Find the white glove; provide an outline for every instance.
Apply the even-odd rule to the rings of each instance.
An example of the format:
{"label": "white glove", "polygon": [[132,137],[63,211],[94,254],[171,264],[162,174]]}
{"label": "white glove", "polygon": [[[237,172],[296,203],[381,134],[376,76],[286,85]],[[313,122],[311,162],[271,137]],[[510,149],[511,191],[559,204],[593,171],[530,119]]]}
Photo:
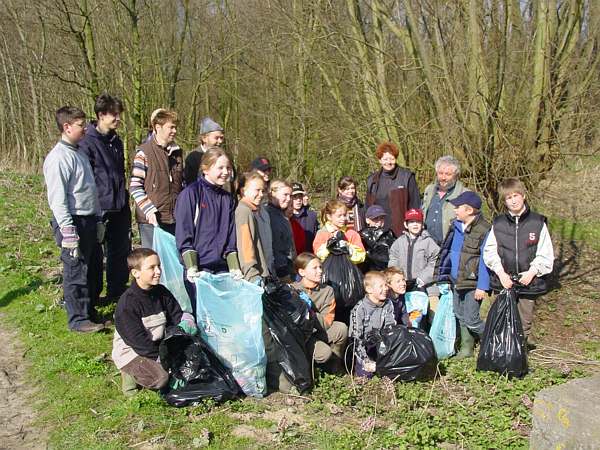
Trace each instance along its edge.
{"label": "white glove", "polygon": [[419,278],[416,278],[416,284],[418,288],[420,288],[424,286],[425,285],[424,281]]}
{"label": "white glove", "polygon": [[233,278],[234,280],[238,281],[243,279],[243,275],[240,269],[231,269],[229,272],[229,273]]}
{"label": "white glove", "polygon": [[188,269],[187,270],[187,278],[190,283],[194,284],[196,280],[202,278],[207,273],[203,271],[199,271],[197,267],[194,266]]}

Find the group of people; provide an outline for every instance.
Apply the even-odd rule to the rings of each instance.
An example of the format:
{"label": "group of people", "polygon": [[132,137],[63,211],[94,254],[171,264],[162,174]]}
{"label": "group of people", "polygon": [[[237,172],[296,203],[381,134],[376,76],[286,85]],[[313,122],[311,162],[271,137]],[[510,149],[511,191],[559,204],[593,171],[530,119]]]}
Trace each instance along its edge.
{"label": "group of people", "polygon": [[[188,333],[196,333],[195,281],[207,273],[229,272],[233,277],[262,286],[268,278],[291,284],[311,304],[322,330],[310,345],[314,361],[330,372],[340,370],[349,337],[353,345],[356,375],[372,376],[376,366],[366,339],[370,331],[393,323],[428,328],[436,310],[439,294],[435,283],[446,282],[453,286],[453,305],[460,329],[460,358],[470,356],[485,327],[478,312],[481,302],[489,291],[519,287],[519,311],[530,346],[535,298],[546,292],[545,276],[552,272],[554,256],[545,218],[529,209],[524,185],[514,177],[500,182],[499,195],[507,210],[490,224],[483,216],[481,198],[460,182],[460,162],[452,156],[442,156],[435,164],[436,178],[421,195],[413,172],[396,164],[399,150],[391,141],[378,145],[375,155],[382,167],[367,179],[365,203],[359,199],[357,182],[347,175],[339,180],[336,198],[325,202],[319,217],[310,207],[309,196],[301,183],[272,178],[273,169],[267,157],[255,158],[246,172],[237,173],[224,147],[224,129],[208,116],[199,123],[199,146],[186,155],[176,143],[178,121],[176,112],[162,108],[152,112],[149,135],[136,149],[128,185],[123,144],[117,132],[124,104],[114,96],[102,93],[95,102],[95,119],[88,124],[82,109],[66,106],[56,110],[56,122],[62,137],[43,162],[55,240],[62,251],[64,300],[69,329],[83,333],[100,331],[112,323],[96,314],[97,305],[118,301],[114,316],[115,334],[112,358],[123,375],[124,392],[132,392],[137,385],[158,389],[164,386],[168,378],[158,361],[158,346],[169,325],[178,325]],[[184,271],[185,285],[194,310],[184,313],[171,293],[160,284],[161,262],[152,245],[156,226],[173,235]],[[321,266],[330,256],[333,240],[364,276],[364,298],[352,306],[335,294]],[[430,300],[426,320],[422,311],[407,310],[406,292],[423,292]],[[132,251],[130,194],[133,200],[142,247]],[[284,376],[269,384],[285,391]],[[106,297],[100,298],[106,266]],[[134,279],[128,288],[129,271]]]}

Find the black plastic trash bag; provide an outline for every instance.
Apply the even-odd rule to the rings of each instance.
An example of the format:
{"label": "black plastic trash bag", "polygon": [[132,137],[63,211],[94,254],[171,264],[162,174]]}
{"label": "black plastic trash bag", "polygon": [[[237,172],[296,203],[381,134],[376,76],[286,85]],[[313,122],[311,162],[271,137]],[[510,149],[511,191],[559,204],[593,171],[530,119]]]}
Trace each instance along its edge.
{"label": "black plastic trash bag", "polygon": [[336,315],[335,320],[348,324],[350,312],[357,302],[364,297],[363,278],[362,274],[358,267],[350,261],[348,247],[340,246],[340,242],[344,239],[343,233],[339,232],[332,236],[327,243],[327,248],[330,253],[322,265],[322,282],[329,285],[333,288],[336,302]]}
{"label": "black plastic trash bag", "polygon": [[374,345],[376,352],[375,358],[377,375],[405,381],[413,381],[417,379],[428,379],[434,377],[437,364],[436,354],[432,339],[422,330],[401,325],[389,325],[380,330],[373,330],[368,337],[368,345]]}
{"label": "black plastic trash bag", "polygon": [[523,329],[517,307],[518,296],[515,289],[502,290],[497,296],[489,311],[486,321],[484,332],[477,362],[477,370],[486,371],[493,371],[511,377],[522,377],[528,373],[527,353]]}
{"label": "black plastic trash bag", "polygon": [[311,359],[307,353],[306,344],[315,331],[316,317],[309,305],[299,297],[299,293],[289,285],[275,284],[267,284],[263,296],[263,318],[272,341],[266,347],[267,355],[271,363],[276,362],[283,372],[286,378],[302,393],[308,391],[312,386],[312,380]]}
{"label": "black plastic trash bag", "polygon": [[200,336],[190,336],[178,327],[170,327],[159,347],[159,353],[161,364],[170,376],[170,386],[175,381],[183,382],[183,385],[175,389],[168,388],[162,392],[164,398],[170,405],[180,407],[194,404],[204,399],[211,399],[217,402],[229,400],[243,395],[230,370],[224,366]]}
{"label": "black plastic trash bag", "polygon": [[388,267],[389,257],[389,251],[396,238],[392,230],[386,230],[382,228],[371,227],[367,227],[359,232],[366,251],[366,259],[362,266],[363,271],[366,272],[370,270],[384,270]]}

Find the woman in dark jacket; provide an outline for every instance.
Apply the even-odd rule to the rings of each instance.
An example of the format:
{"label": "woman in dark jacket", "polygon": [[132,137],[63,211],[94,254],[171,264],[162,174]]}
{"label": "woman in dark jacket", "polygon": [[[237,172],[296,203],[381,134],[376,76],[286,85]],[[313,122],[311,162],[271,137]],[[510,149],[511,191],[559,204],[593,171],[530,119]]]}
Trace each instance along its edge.
{"label": "woman in dark jacket", "polygon": [[376,156],[382,167],[368,177],[367,184],[366,207],[376,204],[382,206],[387,214],[384,229],[392,229],[397,236],[401,235],[404,230],[404,215],[407,210],[420,207],[420,195],[414,173],[408,169],[397,165],[396,160],[399,153],[398,147],[390,142],[384,142],[377,147]]}
{"label": "woman in dark jacket", "polygon": [[365,207],[364,205],[357,196],[356,183],[352,177],[344,176],[339,181],[337,187],[337,199],[346,205],[348,211],[347,224],[347,228],[359,232],[366,227],[365,218]]}

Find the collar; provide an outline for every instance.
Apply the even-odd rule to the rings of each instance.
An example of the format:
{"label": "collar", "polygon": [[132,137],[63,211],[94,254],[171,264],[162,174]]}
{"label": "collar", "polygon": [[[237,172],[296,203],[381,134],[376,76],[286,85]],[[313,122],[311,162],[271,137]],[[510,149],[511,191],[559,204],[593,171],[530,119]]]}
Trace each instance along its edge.
{"label": "collar", "polygon": [[70,149],[76,151],[78,150],[78,145],[75,145],[61,138],[59,142],[61,143]]}
{"label": "collar", "polygon": [[528,216],[530,212],[530,208],[526,202],[523,211],[519,214],[514,214],[508,211],[505,214],[509,221],[514,222],[516,222],[516,218],[518,217],[520,221]]}
{"label": "collar", "polygon": [[226,192],[222,187],[211,183],[207,180],[203,174],[202,174],[198,176],[198,183],[204,187],[208,189],[210,189],[216,192]]}
{"label": "collar", "polygon": [[381,308],[385,305],[385,301],[379,304],[374,303],[368,296],[369,295],[365,295],[365,300],[368,304],[370,306],[374,308]]}

